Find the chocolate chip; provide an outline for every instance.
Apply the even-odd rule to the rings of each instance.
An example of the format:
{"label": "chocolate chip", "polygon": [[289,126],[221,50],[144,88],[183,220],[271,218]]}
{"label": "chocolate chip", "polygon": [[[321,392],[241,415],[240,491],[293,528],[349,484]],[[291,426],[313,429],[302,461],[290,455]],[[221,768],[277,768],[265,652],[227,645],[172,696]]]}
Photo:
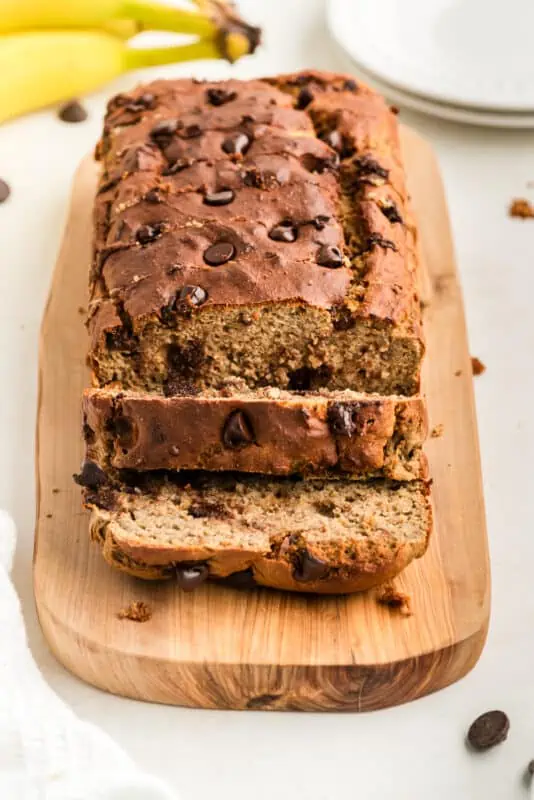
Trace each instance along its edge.
{"label": "chocolate chip", "polygon": [[85,420],[83,426],[83,435],[84,439],[87,444],[92,444],[96,441],[96,436],[95,432],[89,425]]}
{"label": "chocolate chip", "polygon": [[299,582],[310,582],[319,580],[327,574],[328,568],[325,562],[312,556],[306,549],[298,553],[298,560],[293,572],[294,579]]}
{"label": "chocolate chip", "polygon": [[80,473],[73,475],[74,481],[81,486],[91,488],[97,488],[106,484],[108,481],[106,474],[95,462],[88,460],[82,464]]}
{"label": "chocolate chip", "polygon": [[375,175],[386,180],[389,176],[389,170],[383,167],[374,159],[368,156],[362,156],[356,160],[357,171],[359,176]]}
{"label": "chocolate chip", "polygon": [[258,583],[256,582],[252,568],[248,568],[248,569],[232,573],[218,581],[226,586],[237,589],[253,589],[258,587]]}
{"label": "chocolate chip", "polygon": [[223,151],[229,154],[245,154],[251,143],[250,137],[244,133],[236,133],[223,140],[222,147]]}
{"label": "chocolate chip", "polygon": [[191,160],[182,158],[178,159],[164,169],[162,173],[165,176],[170,176],[178,173],[191,166],[193,162]]}
{"label": "chocolate chip", "polygon": [[272,240],[290,243],[296,241],[298,234],[298,228],[290,221],[282,221],[271,229],[268,235]]}
{"label": "chocolate chip", "polygon": [[220,106],[235,99],[237,96],[237,92],[216,87],[214,88],[210,88],[206,90],[206,95],[208,102],[215,106]]}
{"label": "chocolate chip", "polygon": [[235,247],[229,242],[219,242],[210,246],[204,253],[204,261],[211,266],[219,266],[227,262],[233,258],[235,254]]}
{"label": "chocolate chip", "polygon": [[221,503],[216,501],[210,501],[200,500],[191,504],[188,510],[188,514],[194,518],[220,518],[226,516],[227,514],[225,506]]}
{"label": "chocolate chip", "polygon": [[137,240],[140,244],[145,245],[157,239],[162,233],[163,227],[163,223],[158,222],[152,225],[148,224],[142,226],[137,230],[136,237]]}
{"label": "chocolate chip", "polygon": [[358,85],[356,81],[352,79],[348,79],[344,81],[342,89],[346,91],[350,91],[354,92],[358,90]]}
{"label": "chocolate chip", "polygon": [[186,285],[181,290],[179,294],[179,300],[187,303],[193,306],[199,306],[206,302],[208,295],[206,291],[202,287],[194,285]]}
{"label": "chocolate chip", "polygon": [[323,141],[331,147],[338,152],[342,149],[343,143],[341,134],[337,130],[333,130],[327,134],[323,137]]}
{"label": "chocolate chip", "polygon": [[504,712],[498,710],[494,710],[485,713],[478,717],[471,725],[468,732],[467,737],[468,742],[473,749],[480,751],[489,749],[504,741],[507,737],[510,725],[508,717]]}
{"label": "chocolate chip", "polygon": [[243,411],[238,410],[232,412],[227,419],[224,426],[222,434],[222,439],[225,446],[232,449],[235,449],[249,445],[254,442],[255,438],[251,423],[247,416]]}
{"label": "chocolate chip", "polygon": [[184,129],[180,135],[181,137],[186,139],[197,138],[202,135],[202,130],[198,124],[191,124]]}
{"label": "chocolate chip", "polygon": [[314,226],[318,230],[323,230],[326,225],[330,219],[330,217],[326,215],[317,215],[313,221]]}
{"label": "chocolate chip", "polygon": [[299,110],[303,110],[314,100],[314,96],[310,90],[306,85],[299,91],[295,107]]}
{"label": "chocolate chip", "polygon": [[62,121],[70,123],[78,123],[86,120],[88,116],[86,109],[81,104],[78,100],[74,100],[61,106],[58,112],[58,116]]}
{"label": "chocolate chip", "polygon": [[394,251],[398,251],[396,245],[390,240],[385,238],[378,234],[374,233],[367,236],[367,247],[370,249],[375,246],[379,246],[385,249],[390,249]]}
{"label": "chocolate chip", "polygon": [[351,437],[354,433],[356,429],[356,425],[354,420],[353,409],[350,405],[339,402],[329,403],[327,414],[327,422],[330,429],[334,434]]}
{"label": "chocolate chip", "polygon": [[321,266],[332,268],[340,268],[343,264],[343,256],[339,247],[328,245],[323,245],[320,249],[317,256],[317,263]]}
{"label": "chocolate chip", "polygon": [[141,106],[146,109],[151,109],[155,107],[156,102],[156,98],[152,93],[148,92],[144,92],[142,95],[135,99],[135,103]]}
{"label": "chocolate chip", "polygon": [[226,205],[230,203],[234,200],[235,196],[233,190],[229,189],[225,189],[217,192],[206,193],[203,201],[206,205],[213,206],[221,206]]}
{"label": "chocolate chip", "polygon": [[0,180],[0,204],[6,201],[10,195],[11,191],[10,187],[8,183],[1,179]]}
{"label": "chocolate chip", "polygon": [[185,564],[176,564],[176,580],[179,587],[185,591],[191,591],[195,589],[205,582],[209,575],[209,569],[207,564],[199,564],[195,565]]}
{"label": "chocolate chip", "polygon": [[162,202],[162,198],[158,190],[153,188],[148,191],[144,197],[145,201],[152,204],[156,204]]}
{"label": "chocolate chip", "polygon": [[392,202],[386,205],[380,205],[380,208],[385,217],[392,223],[403,223],[403,219],[398,210],[397,206]]}
{"label": "chocolate chip", "polygon": [[161,148],[167,147],[176,131],[178,130],[179,124],[177,120],[168,119],[170,120],[163,120],[158,123],[151,129],[150,134],[151,139]]}

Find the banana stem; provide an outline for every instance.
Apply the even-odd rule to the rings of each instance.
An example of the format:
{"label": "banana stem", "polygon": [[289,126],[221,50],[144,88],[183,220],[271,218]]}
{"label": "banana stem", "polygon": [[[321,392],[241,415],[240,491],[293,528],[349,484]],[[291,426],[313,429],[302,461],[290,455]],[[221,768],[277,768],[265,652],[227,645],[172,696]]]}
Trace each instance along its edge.
{"label": "banana stem", "polygon": [[146,29],[163,30],[187,34],[193,34],[203,37],[215,36],[216,28],[214,21],[208,16],[182,8],[166,6],[152,0],[124,0],[121,4],[121,16],[135,20]]}
{"label": "banana stem", "polygon": [[220,51],[212,40],[206,39],[189,44],[177,46],[156,48],[130,48],[126,50],[125,61],[125,69],[130,70],[181,62],[206,59],[217,59],[221,57]]}

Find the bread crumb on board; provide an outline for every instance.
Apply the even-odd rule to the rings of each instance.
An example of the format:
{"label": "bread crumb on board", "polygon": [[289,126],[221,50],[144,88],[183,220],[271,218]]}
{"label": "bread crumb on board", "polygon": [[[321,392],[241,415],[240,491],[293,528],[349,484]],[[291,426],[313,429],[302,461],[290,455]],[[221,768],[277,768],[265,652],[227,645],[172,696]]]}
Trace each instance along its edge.
{"label": "bread crumb on board", "polygon": [[439,438],[443,435],[444,429],[444,425],[441,423],[432,428],[430,436],[432,437],[430,438]]}
{"label": "bread crumb on board", "polygon": [[530,218],[534,218],[534,206],[527,199],[521,198],[516,198],[511,201],[508,212],[510,217],[525,219]]}
{"label": "bread crumb on board", "polygon": [[134,601],[129,606],[122,609],[117,615],[119,619],[126,619],[137,622],[145,622],[151,619],[152,615],[152,611],[146,603],[142,601]]}
{"label": "bread crumb on board", "polygon": [[396,588],[393,584],[389,583],[381,586],[376,590],[376,600],[380,605],[384,605],[400,613],[405,616],[410,616],[413,614],[410,596]]}
{"label": "bread crumb on board", "polygon": [[486,366],[481,360],[476,357],[471,357],[472,371],[474,376],[482,375],[486,370]]}

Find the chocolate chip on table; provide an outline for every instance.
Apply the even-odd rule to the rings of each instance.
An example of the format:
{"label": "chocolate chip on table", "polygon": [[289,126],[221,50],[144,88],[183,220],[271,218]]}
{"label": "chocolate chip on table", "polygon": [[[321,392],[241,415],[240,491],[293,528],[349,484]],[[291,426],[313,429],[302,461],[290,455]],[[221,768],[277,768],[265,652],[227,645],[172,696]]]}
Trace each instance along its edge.
{"label": "chocolate chip on table", "polygon": [[165,148],[170,142],[173,136],[179,128],[179,124],[177,120],[170,119],[168,120],[163,120],[158,123],[151,129],[150,134],[151,139],[161,148]]}
{"label": "chocolate chip on table", "polygon": [[179,587],[185,591],[192,591],[206,581],[209,575],[209,570],[207,564],[176,564],[176,580]]}
{"label": "chocolate chip on table", "polygon": [[283,221],[272,228],[269,233],[269,238],[276,241],[285,242],[290,243],[296,241],[298,234],[298,230],[294,223],[290,221]]}
{"label": "chocolate chip on table", "polygon": [[1,179],[0,180],[0,204],[6,201],[10,195],[11,191],[10,187],[8,183]]}
{"label": "chocolate chip on table", "polygon": [[232,412],[227,419],[223,429],[222,438],[224,445],[229,448],[235,449],[252,444],[255,440],[254,433],[250,421],[244,412],[238,410]]}
{"label": "chocolate chip on table", "polygon": [[136,237],[137,241],[141,244],[144,245],[148,244],[158,238],[162,232],[162,223],[156,223],[152,225],[148,224],[142,226],[137,230]]}
{"label": "chocolate chip on table", "polygon": [[321,266],[332,268],[340,268],[343,264],[343,256],[339,246],[323,245],[320,249],[317,256],[317,263]]}
{"label": "chocolate chip on table", "polygon": [[485,713],[478,717],[471,725],[468,731],[467,738],[468,743],[474,750],[483,751],[491,748],[503,742],[507,738],[510,725],[509,720],[506,714],[499,710],[494,710]]}
{"label": "chocolate chip on table", "polygon": [[327,422],[330,429],[333,433],[351,438],[356,429],[356,424],[353,417],[353,409],[349,404],[338,402],[334,402],[328,406],[327,417]]}
{"label": "chocolate chip on table", "polygon": [[93,461],[87,460],[82,465],[80,473],[73,475],[74,480],[78,485],[89,488],[96,488],[107,483],[107,477],[104,471]]}
{"label": "chocolate chip on table", "polygon": [[58,116],[62,121],[70,123],[78,123],[86,120],[88,116],[86,109],[82,106],[80,102],[76,100],[73,100],[60,107],[58,111]]}
{"label": "chocolate chip on table", "polygon": [[298,553],[298,561],[293,572],[294,579],[299,582],[310,582],[319,580],[327,574],[328,568],[325,562],[312,556],[306,549]]}
{"label": "chocolate chip on table", "polygon": [[223,151],[229,154],[245,154],[251,143],[250,137],[244,133],[237,133],[227,137],[223,140],[222,147]]}
{"label": "chocolate chip on table", "polygon": [[229,189],[224,189],[219,191],[206,193],[203,200],[204,204],[211,206],[222,206],[231,203],[235,197],[233,190]]}
{"label": "chocolate chip on table", "polygon": [[302,110],[306,108],[314,100],[314,96],[308,87],[303,87],[299,92],[297,97],[296,106],[295,106],[298,110]]}
{"label": "chocolate chip on table", "polygon": [[209,103],[214,106],[220,106],[235,99],[238,94],[234,91],[228,90],[221,88],[213,87],[206,90],[206,96]]}
{"label": "chocolate chip on table", "polygon": [[235,254],[235,247],[229,242],[217,242],[209,247],[204,254],[204,261],[211,266],[219,266],[231,260]]}
{"label": "chocolate chip on table", "polygon": [[194,306],[199,306],[206,302],[208,295],[206,291],[202,287],[194,285],[186,285],[181,290],[179,294],[179,300]]}

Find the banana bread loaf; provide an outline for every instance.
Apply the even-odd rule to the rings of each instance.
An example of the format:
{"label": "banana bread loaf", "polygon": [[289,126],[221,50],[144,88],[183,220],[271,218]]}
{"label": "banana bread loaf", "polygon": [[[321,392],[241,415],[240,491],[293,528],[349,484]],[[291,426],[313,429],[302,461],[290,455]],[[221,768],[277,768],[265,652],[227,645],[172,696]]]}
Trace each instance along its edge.
{"label": "banana bread loaf", "polygon": [[136,484],[99,483],[96,488],[87,490],[86,503],[92,509],[91,534],[101,544],[106,561],[127,573],[145,579],[174,578],[183,589],[193,589],[208,579],[223,580],[234,586],[248,587],[258,585],[303,592],[340,593],[364,590],[391,578],[426,550],[432,517],[426,482],[412,481],[403,484],[385,481],[315,481],[195,472],[190,474],[136,475]]}
{"label": "banana bread loaf", "polygon": [[362,478],[380,476],[398,480],[410,480],[426,477],[426,460],[421,448],[427,432],[423,399],[359,394],[348,390],[300,396],[272,388],[253,392],[239,391],[229,384],[224,392],[207,392],[203,395],[165,397],[161,395],[102,389],[86,390],[83,403],[86,458],[106,470],[110,468],[144,470],[230,470],[281,475],[299,473],[310,477],[319,476]]}
{"label": "banana bread loaf", "polygon": [[273,79],[212,83],[184,80],[156,82],[111,100],[98,153],[103,169],[95,207],[95,237],[89,324],[91,343],[89,359],[97,386],[119,381],[123,388],[163,391],[170,395],[221,387],[230,376],[241,377],[250,389],[267,386],[296,391],[328,389],[411,395],[418,391],[423,347],[417,291],[417,262],[394,115],[377,93],[345,76],[308,72]]}

